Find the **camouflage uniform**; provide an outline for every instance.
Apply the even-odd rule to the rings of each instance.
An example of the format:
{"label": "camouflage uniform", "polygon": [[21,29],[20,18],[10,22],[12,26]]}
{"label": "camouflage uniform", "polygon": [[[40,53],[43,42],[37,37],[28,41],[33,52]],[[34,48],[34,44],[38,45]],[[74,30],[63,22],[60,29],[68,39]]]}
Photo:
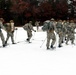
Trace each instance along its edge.
{"label": "camouflage uniform", "polygon": [[47,31],[47,41],[46,46],[48,50],[49,48],[50,41],[52,38],[51,47],[51,48],[55,48],[52,46],[54,45],[56,41],[56,37],[54,31],[55,30],[54,23],[53,24],[54,19],[51,19],[50,23],[49,23],[51,27],[49,27],[49,29]]}
{"label": "camouflage uniform", "polygon": [[56,30],[58,31],[56,31],[59,37],[59,43],[58,47],[62,47],[62,44],[61,46],[63,39],[63,29],[62,20],[59,20],[56,26]]}
{"label": "camouflage uniform", "polygon": [[1,29],[4,29],[5,31],[5,28],[2,23],[3,21],[2,17],[1,19],[0,17],[0,35],[2,42],[3,47],[5,47],[5,39]]}
{"label": "camouflage uniform", "polygon": [[63,34],[62,32],[63,36],[63,40],[62,43],[66,40],[67,32],[67,28],[66,30],[67,24],[68,23],[64,20],[62,24],[63,26]]}
{"label": "camouflage uniform", "polygon": [[[32,25],[32,21],[28,21],[30,22],[26,24],[27,26],[27,31],[26,29],[27,33],[27,37],[28,36],[27,40],[29,43],[32,36],[32,30],[36,32],[36,30],[34,30]],[[25,27],[25,26],[26,25],[22,26]]]}
{"label": "camouflage uniform", "polygon": [[14,42],[14,29],[15,29],[13,20],[10,20],[10,23],[6,23],[7,27],[6,25],[7,37],[5,42],[7,45],[7,42],[10,36],[11,38],[12,44],[16,44]]}
{"label": "camouflage uniform", "polygon": [[68,41],[71,40],[71,44],[74,44],[75,37],[74,33],[75,35],[75,30],[76,26],[74,22],[71,20],[70,24],[67,26],[67,37],[66,44],[68,44]]}
{"label": "camouflage uniform", "polygon": [[41,22],[37,21],[35,23],[36,28],[37,26],[37,32],[39,28],[39,23]]}

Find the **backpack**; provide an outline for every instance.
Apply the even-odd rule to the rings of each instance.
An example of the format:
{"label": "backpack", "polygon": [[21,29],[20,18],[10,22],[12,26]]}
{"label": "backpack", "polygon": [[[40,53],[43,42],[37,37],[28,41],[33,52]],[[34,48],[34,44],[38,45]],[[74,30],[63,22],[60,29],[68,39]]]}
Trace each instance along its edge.
{"label": "backpack", "polygon": [[49,30],[54,30],[54,27],[53,22],[50,22],[49,25]]}
{"label": "backpack", "polygon": [[42,29],[43,31],[47,31],[49,28],[49,23],[45,22],[44,23]]}
{"label": "backpack", "polygon": [[[11,30],[11,25],[6,25],[5,29],[6,27],[6,31],[10,32]],[[10,24],[10,23],[9,22],[9,24]]]}
{"label": "backpack", "polygon": [[28,23],[24,25],[23,28],[24,30],[28,30]]}
{"label": "backpack", "polygon": [[63,25],[61,23],[57,23],[56,28],[59,29],[63,29]]}
{"label": "backpack", "polygon": [[45,22],[43,25],[42,30],[45,31],[50,30],[54,30],[54,27],[52,22]]}

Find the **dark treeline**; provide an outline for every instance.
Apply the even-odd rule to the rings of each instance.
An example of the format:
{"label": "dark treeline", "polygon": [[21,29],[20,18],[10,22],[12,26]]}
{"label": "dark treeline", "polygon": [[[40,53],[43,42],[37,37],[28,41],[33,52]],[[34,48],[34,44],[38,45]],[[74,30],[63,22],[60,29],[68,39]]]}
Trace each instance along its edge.
{"label": "dark treeline", "polygon": [[66,19],[67,19],[68,15],[68,5],[67,0],[59,0],[61,1],[57,0],[54,2],[54,0],[47,0],[49,1],[43,0],[45,2],[41,2],[34,0],[0,0],[0,17],[3,17],[7,23],[10,19],[13,19],[15,21],[16,25],[22,25],[30,20],[32,20],[34,23],[36,20],[40,20],[42,22],[45,20],[49,19],[54,18],[57,20],[58,19],[63,19],[61,20]]}

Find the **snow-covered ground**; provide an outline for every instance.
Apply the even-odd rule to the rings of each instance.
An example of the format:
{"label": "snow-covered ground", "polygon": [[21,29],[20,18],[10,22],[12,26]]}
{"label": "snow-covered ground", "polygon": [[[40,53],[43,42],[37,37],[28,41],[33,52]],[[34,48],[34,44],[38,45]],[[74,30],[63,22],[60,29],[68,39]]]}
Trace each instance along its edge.
{"label": "snow-covered ground", "polygon": [[[8,43],[10,43],[10,45],[9,45],[5,48],[0,48],[0,75],[76,75],[76,45],[71,45],[69,41],[69,45],[66,45],[64,43],[62,48],[59,48],[57,47],[58,43],[58,36],[56,35],[57,36],[57,40],[55,45],[56,47],[56,49],[54,50],[46,50],[46,32],[42,32],[40,28],[38,32],[33,32],[33,36],[31,40],[32,43],[29,43],[25,42],[25,41],[27,37],[26,30],[25,32],[22,28],[18,28],[18,30],[14,32],[15,38],[14,36],[15,42],[20,42],[17,44],[13,45],[11,44],[11,40],[9,39]],[[6,33],[7,32],[3,31],[3,32],[6,39]],[[0,39],[0,46],[2,45]],[[76,44],[76,39],[75,42]]]}

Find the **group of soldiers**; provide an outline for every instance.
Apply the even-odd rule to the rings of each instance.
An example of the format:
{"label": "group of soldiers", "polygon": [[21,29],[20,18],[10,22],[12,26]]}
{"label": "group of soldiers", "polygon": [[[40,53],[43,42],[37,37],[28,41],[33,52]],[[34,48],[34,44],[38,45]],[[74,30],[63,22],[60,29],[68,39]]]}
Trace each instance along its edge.
{"label": "group of soldiers", "polygon": [[[54,48],[54,44],[55,46],[57,36],[55,35],[58,35],[59,39],[58,38],[59,42],[58,40],[58,46],[59,48],[62,47],[62,43],[64,43],[65,42],[68,46],[68,42],[71,41],[71,44],[74,44],[75,36],[76,31],[75,33],[76,23],[72,20],[62,20],[64,21],[60,20],[56,21],[52,18],[51,20],[48,21],[50,22],[44,21],[43,26],[44,27],[46,23],[46,26],[47,30],[46,28],[47,36],[47,40],[46,44],[47,50],[51,48]],[[14,39],[14,31],[18,29],[16,27],[15,29],[14,22],[13,20],[8,21],[10,22],[8,23],[3,24],[4,20],[3,18],[0,18],[0,35],[2,42],[3,47],[4,47],[8,44],[7,43],[8,40],[10,36],[11,38],[12,44],[15,44]],[[30,43],[30,40],[33,35],[32,36],[32,31],[36,32],[36,30],[34,30],[32,23],[32,21],[30,21],[24,25],[23,28],[23,29],[27,31],[27,37],[26,41]],[[1,29],[4,29],[7,33],[7,38],[5,39]],[[40,23],[40,21],[36,21],[35,24],[37,27],[37,31]],[[50,44],[50,40],[52,40],[51,45]],[[44,32],[43,28],[42,29]]]}
{"label": "group of soldiers", "polygon": [[[15,29],[14,22],[15,21],[11,20],[7,23],[3,23],[4,21],[4,19],[2,18],[0,18],[0,35],[2,42],[3,47],[7,46],[7,42],[9,39],[10,36],[11,38],[12,44],[16,44],[14,41],[14,31],[18,29],[16,27]],[[32,21],[29,21],[29,22],[25,24],[22,28],[25,28],[23,29],[27,31],[27,37],[26,41],[30,43],[31,43],[30,40],[32,36],[32,31],[36,32],[36,30],[34,30],[32,23]],[[2,32],[2,29],[6,31],[7,33],[7,37],[6,40]],[[37,28],[37,31],[39,27],[39,23],[41,22],[37,21],[36,20],[35,24]]]}
{"label": "group of soldiers", "polygon": [[[0,18],[0,35],[2,42],[3,47],[4,47],[8,44],[7,43],[8,40],[10,36],[11,38],[12,44],[16,44],[14,42],[14,32],[15,28],[14,25],[14,21],[12,20],[9,21],[11,22],[3,24],[4,20],[3,18]],[[6,31],[7,33],[7,37],[6,40],[3,34],[2,29]]]}
{"label": "group of soldiers", "polygon": [[[46,45],[47,49],[54,48],[54,44],[56,43],[56,39],[57,35],[56,37],[57,34],[59,38],[58,41],[59,39],[58,43],[58,46],[59,48],[62,47],[62,43],[66,42],[65,43],[67,46],[68,44],[69,41],[71,41],[71,44],[74,44],[75,36],[76,31],[75,33],[76,23],[75,24],[74,20],[62,20],[64,21],[60,20],[56,21],[52,18],[48,23],[47,22],[46,20],[44,23],[45,26],[46,22],[48,27],[49,26],[47,30],[46,29],[47,35],[47,41]],[[51,45],[50,47],[50,40],[52,40]]]}

